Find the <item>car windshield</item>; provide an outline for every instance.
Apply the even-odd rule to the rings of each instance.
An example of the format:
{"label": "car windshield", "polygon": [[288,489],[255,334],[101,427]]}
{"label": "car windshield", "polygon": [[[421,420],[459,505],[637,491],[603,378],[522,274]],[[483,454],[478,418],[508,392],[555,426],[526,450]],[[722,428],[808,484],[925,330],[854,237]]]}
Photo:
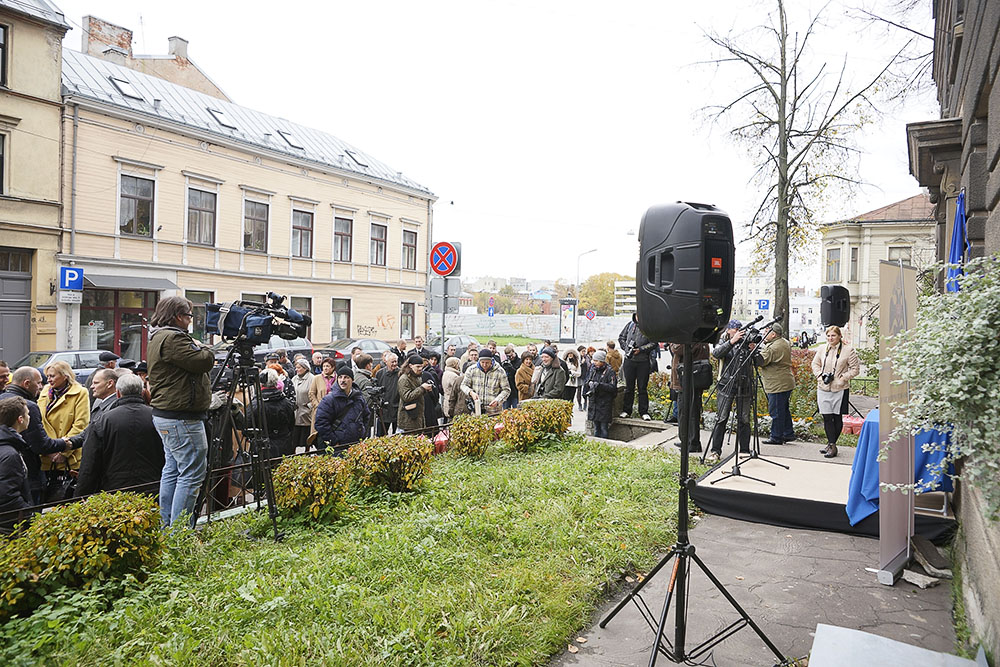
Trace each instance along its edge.
{"label": "car windshield", "polygon": [[13,365],[14,369],[25,366],[36,367],[36,368],[44,366],[53,356],[53,353],[41,352],[34,352],[26,355]]}
{"label": "car windshield", "polygon": [[340,339],[334,341],[328,345],[326,349],[330,349],[342,351],[347,349],[355,345],[357,339],[346,338]]}

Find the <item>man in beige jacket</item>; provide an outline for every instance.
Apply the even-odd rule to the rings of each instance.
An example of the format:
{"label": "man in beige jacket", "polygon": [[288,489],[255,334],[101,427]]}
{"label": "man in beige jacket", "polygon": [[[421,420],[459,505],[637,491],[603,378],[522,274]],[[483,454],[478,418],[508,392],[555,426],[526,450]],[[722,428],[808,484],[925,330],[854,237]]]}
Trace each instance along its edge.
{"label": "man in beige jacket", "polygon": [[768,408],[771,419],[770,438],[763,444],[783,444],[796,439],[789,404],[790,396],[795,384],[791,361],[791,345],[783,336],[782,325],[775,323],[767,334],[755,360],[760,368],[760,374],[768,402]]}

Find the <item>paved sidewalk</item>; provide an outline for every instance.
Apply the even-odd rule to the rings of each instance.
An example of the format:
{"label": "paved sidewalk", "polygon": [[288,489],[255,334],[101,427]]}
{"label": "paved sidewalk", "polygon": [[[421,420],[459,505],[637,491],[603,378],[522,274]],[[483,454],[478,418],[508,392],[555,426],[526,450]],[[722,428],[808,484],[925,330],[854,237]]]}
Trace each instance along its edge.
{"label": "paved sidewalk", "polygon": [[[700,519],[690,535],[700,557],[786,656],[799,658],[808,654],[817,622],[861,630],[936,651],[953,652],[955,646],[948,581],[926,591],[901,581],[893,587],[881,586],[865,568],[877,565],[878,541],[844,534],[782,528],[707,515]],[[596,624],[635,584],[626,584],[595,612],[592,627],[580,631],[585,643],[574,642],[580,651],[574,655],[565,650],[550,663],[555,667],[647,665],[652,645],[652,633],[631,603],[602,630]],[[692,575],[688,619],[688,650],[739,617],[725,599],[697,568]],[[775,657],[748,626],[713,649],[714,665],[773,665]],[[664,568],[644,590],[646,602],[657,616],[660,612],[670,571]],[[673,641],[673,607],[668,622],[669,637]],[[657,664],[672,664],[661,656]]]}

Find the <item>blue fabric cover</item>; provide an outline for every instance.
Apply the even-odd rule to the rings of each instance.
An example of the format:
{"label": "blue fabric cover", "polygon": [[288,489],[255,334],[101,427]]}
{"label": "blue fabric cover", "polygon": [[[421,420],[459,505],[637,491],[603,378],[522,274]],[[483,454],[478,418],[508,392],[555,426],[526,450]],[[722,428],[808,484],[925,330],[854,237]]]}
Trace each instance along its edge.
{"label": "blue fabric cover", "polygon": [[965,193],[963,189],[959,194],[956,204],[956,211],[953,232],[948,259],[948,264],[955,264],[960,266],[948,268],[946,276],[946,291],[951,292],[957,292],[960,288],[957,277],[963,275],[964,271],[960,267],[965,264],[969,251],[969,246],[967,238],[965,203]]}

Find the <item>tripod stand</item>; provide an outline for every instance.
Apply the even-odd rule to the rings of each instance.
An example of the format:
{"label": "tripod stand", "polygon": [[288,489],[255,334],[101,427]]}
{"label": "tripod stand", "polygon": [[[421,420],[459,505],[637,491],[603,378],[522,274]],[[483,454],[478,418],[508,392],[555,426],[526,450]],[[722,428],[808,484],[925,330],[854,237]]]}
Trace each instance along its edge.
{"label": "tripod stand", "polygon": [[[227,370],[231,370],[231,379],[227,388],[226,401],[221,424],[213,440],[220,439],[228,433],[235,434],[238,449],[249,454],[252,482],[257,509],[261,509],[262,496],[266,498],[275,541],[280,541],[284,534],[278,530],[277,519],[278,513],[274,494],[270,443],[258,368],[255,363],[252,344],[246,342],[241,336],[233,344],[213,385],[213,392],[222,389],[227,379]],[[244,398],[244,423],[240,429],[234,420],[234,400],[238,390]],[[204,493],[208,496],[215,456],[209,456],[209,467],[206,477]],[[222,442],[213,442],[213,447],[221,451]]]}
{"label": "tripod stand", "polygon": [[[686,446],[682,446],[678,493],[677,541],[671,550],[625,598],[598,624],[603,629],[630,601],[634,603],[649,626],[655,631],[654,642],[648,665],[654,667],[660,653],[676,663],[698,659],[715,646],[745,627],[749,625],[777,658],[777,665],[785,666],[792,664],[770,640],[701,559],[697,556],[695,546],[690,543],[688,536],[688,493],[696,484],[694,477],[689,475],[689,454]],[[739,614],[740,618],[689,650],[685,646],[687,635],[687,609],[691,568],[688,560],[693,561]],[[654,616],[640,594],[643,589],[673,558],[673,565],[662,610],[654,629]],[[693,363],[684,363],[682,382],[683,389],[682,396],[687,405],[688,428],[697,428],[697,424],[691,424],[694,414]],[[673,643],[665,634],[667,619],[671,603],[676,599]],[[686,361],[692,359],[692,345],[685,342],[684,351]]]}

